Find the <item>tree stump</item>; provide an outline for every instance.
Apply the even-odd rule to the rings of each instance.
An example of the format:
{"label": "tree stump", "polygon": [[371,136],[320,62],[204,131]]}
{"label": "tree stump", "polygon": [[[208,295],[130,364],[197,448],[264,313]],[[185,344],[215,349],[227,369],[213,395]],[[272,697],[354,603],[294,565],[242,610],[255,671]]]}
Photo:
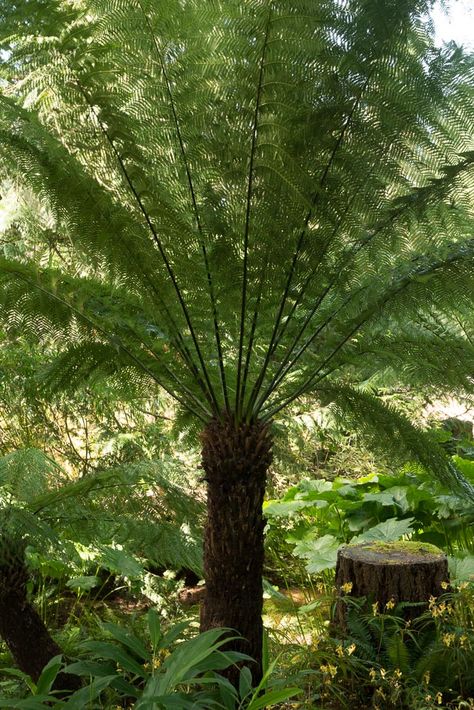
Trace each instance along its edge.
{"label": "tree stump", "polygon": [[205,586],[196,586],[192,587],[186,587],[179,592],[178,597],[179,602],[184,606],[192,606],[198,604],[203,601],[206,593],[206,589]]}
{"label": "tree stump", "polygon": [[[428,602],[430,596],[438,596],[443,593],[442,583],[448,580],[448,565],[446,555],[433,545],[416,542],[371,542],[344,546],[338,552],[336,571],[336,586],[339,594],[349,594],[353,597],[365,597],[372,603],[378,602],[378,608],[383,613],[388,602]],[[346,606],[341,599],[336,606],[336,622],[345,627]],[[426,609],[425,605],[414,607],[407,607],[405,618],[414,618],[422,613]]]}

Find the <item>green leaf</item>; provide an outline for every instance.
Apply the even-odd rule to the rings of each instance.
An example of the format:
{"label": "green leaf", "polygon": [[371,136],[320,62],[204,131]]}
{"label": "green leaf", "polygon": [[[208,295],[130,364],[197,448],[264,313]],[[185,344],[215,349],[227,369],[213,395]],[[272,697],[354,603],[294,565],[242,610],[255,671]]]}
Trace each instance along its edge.
{"label": "green leaf", "polygon": [[383,506],[397,506],[401,511],[403,513],[407,512],[409,508],[409,503],[407,498],[408,488],[407,486],[393,486],[377,493],[368,493],[364,494],[363,499],[365,501],[374,501],[379,503]]}
{"label": "green leaf", "polygon": [[331,535],[326,535],[315,540],[307,540],[297,544],[294,551],[296,555],[308,560],[306,568],[309,573],[317,573],[327,569],[335,568],[337,557],[337,551],[341,544],[339,540]]}
{"label": "green leaf", "polygon": [[124,550],[112,547],[104,546],[100,547],[101,554],[99,559],[102,565],[112,572],[125,577],[138,578],[144,575],[145,571],[142,565],[129,553]]}
{"label": "green leaf", "polygon": [[166,694],[180,683],[191,680],[195,673],[195,669],[219,648],[233,638],[228,636],[226,630],[218,628],[209,630],[179,645],[165,661],[158,676],[156,676],[156,685],[150,684],[150,693],[161,695]]}
{"label": "green leaf", "polygon": [[403,536],[413,531],[413,527],[414,517],[403,519],[391,518],[373,527],[351,540],[351,544],[356,544],[361,542],[380,541],[397,541]]}
{"label": "green leaf", "polygon": [[453,557],[448,557],[451,578],[457,582],[467,581],[472,583],[474,580],[474,555],[467,555],[463,558]]}
{"label": "green leaf", "polygon": [[116,680],[116,675],[111,675],[92,680],[87,686],[78,690],[65,701],[62,707],[68,710],[83,710],[90,707],[92,701],[99,697],[102,692]]}
{"label": "green leaf", "polygon": [[98,658],[104,658],[112,660],[116,662],[118,666],[131,673],[140,677],[144,674],[143,666],[141,665],[121,648],[114,644],[100,641],[87,641],[82,644],[82,646]]}
{"label": "green leaf", "polygon": [[239,696],[241,700],[247,697],[250,692],[252,688],[252,674],[250,670],[247,666],[241,667],[239,678]]}
{"label": "green leaf", "polygon": [[37,683],[37,687],[36,694],[41,695],[49,693],[56,678],[62,666],[62,655],[57,655],[49,661],[42,671]]}
{"label": "green leaf", "polygon": [[174,643],[174,641],[181,637],[185,629],[187,629],[189,625],[189,621],[184,621],[173,625],[162,637],[159,643],[159,649],[166,649]]}
{"label": "green leaf", "polygon": [[155,654],[162,638],[161,623],[159,614],[154,609],[150,609],[147,614],[147,619],[148,627],[152,648]]}
{"label": "green leaf", "polygon": [[84,591],[88,591],[96,587],[100,584],[100,579],[96,576],[79,576],[71,579],[66,583],[66,586],[73,589],[80,589]]}
{"label": "green leaf", "polygon": [[270,502],[266,505],[264,505],[264,512],[267,517],[290,517],[294,514],[306,508],[319,507],[324,507],[328,504],[326,501],[294,500],[289,502],[281,501]]}
{"label": "green leaf", "polygon": [[[204,710],[204,706],[193,701],[188,700],[184,693],[172,693],[174,694],[160,695],[155,695],[147,697],[142,696],[134,706],[135,710],[157,710],[158,707],[161,710]],[[209,709],[213,706],[209,705]]]}
{"label": "green leaf", "polygon": [[298,487],[298,496],[309,495],[314,494],[316,495],[329,492],[333,490],[333,483],[324,479],[317,479],[313,480],[305,480],[300,483]]}
{"label": "green leaf", "polygon": [[98,661],[81,660],[67,665],[64,669],[64,672],[87,677],[97,676],[98,677],[109,676],[116,672],[116,665],[112,662],[106,661],[102,662]]}
{"label": "green leaf", "polygon": [[118,641],[125,646],[136,656],[143,661],[146,661],[150,659],[150,654],[141,641],[135,636],[118,625],[111,623],[105,623],[101,626],[107,631]]}
{"label": "green leaf", "polygon": [[279,690],[272,690],[266,693],[262,696],[254,700],[247,706],[247,710],[260,710],[267,707],[272,707],[289,699],[290,698],[300,694],[304,691],[295,687],[290,687]]}
{"label": "green leaf", "polygon": [[317,599],[307,604],[302,605],[298,607],[297,612],[298,615],[303,615],[312,612],[316,609],[320,607],[323,603],[321,599]]}
{"label": "green leaf", "polygon": [[11,698],[4,698],[0,696],[0,702],[5,702],[5,704],[0,705],[0,707],[8,709],[18,708],[21,710],[45,710],[45,708],[51,707],[51,702],[54,702],[54,698],[50,695],[41,695],[18,700],[15,700]]}

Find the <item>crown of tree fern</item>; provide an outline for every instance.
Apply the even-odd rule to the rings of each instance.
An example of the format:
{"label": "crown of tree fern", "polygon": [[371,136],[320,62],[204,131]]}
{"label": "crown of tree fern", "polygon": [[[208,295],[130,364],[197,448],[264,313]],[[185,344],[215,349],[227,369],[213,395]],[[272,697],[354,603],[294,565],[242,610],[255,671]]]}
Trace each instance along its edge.
{"label": "crown of tree fern", "polygon": [[462,330],[453,331],[452,312],[472,305],[472,140],[473,114],[469,103],[473,61],[454,46],[435,51],[422,21],[425,2],[283,2],[167,3],[165,8],[149,0],[68,2],[31,2],[21,23],[21,8],[3,9],[4,85],[1,99],[0,134],[4,174],[37,194],[44,208],[37,221],[34,241],[21,260],[1,260],[2,303],[8,322],[71,343],[55,367],[58,383],[73,385],[93,374],[135,370],[160,385],[203,421],[229,414],[238,421],[269,420],[295,398],[351,374],[351,362],[368,349],[389,358],[396,373],[419,382],[424,359],[433,353],[460,366],[437,368],[436,381],[441,391],[472,386],[460,350],[469,361],[471,343]]}

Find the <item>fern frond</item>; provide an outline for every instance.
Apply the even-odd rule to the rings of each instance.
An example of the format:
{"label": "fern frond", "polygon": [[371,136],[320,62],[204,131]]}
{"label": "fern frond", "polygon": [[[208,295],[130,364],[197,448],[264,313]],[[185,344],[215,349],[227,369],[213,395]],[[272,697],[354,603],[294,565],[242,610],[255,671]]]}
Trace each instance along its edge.
{"label": "fern frond", "polygon": [[431,435],[411,422],[406,415],[368,390],[357,389],[351,386],[340,383],[326,383],[317,388],[317,395],[326,405],[330,403],[331,408],[343,427],[351,429],[357,427],[357,431],[370,448],[393,461],[413,460],[417,461],[444,484],[469,500],[474,501],[474,488],[462,475]]}
{"label": "fern frond", "polygon": [[[176,461],[156,461],[138,465],[129,465],[97,472],[72,482],[62,470],[40,451],[31,449],[14,453],[0,459],[0,487],[2,494],[2,504],[0,508],[0,531],[10,539],[26,541],[36,549],[45,553],[55,549],[57,555],[70,554],[68,543],[74,542],[92,546],[101,546],[122,541],[127,543],[127,549],[139,558],[146,558],[151,564],[179,569],[185,567],[201,573],[201,533],[200,524],[203,508],[201,503],[187,494],[179,485],[170,481],[169,466],[180,468]],[[0,545],[0,559],[2,552],[3,540]]]}

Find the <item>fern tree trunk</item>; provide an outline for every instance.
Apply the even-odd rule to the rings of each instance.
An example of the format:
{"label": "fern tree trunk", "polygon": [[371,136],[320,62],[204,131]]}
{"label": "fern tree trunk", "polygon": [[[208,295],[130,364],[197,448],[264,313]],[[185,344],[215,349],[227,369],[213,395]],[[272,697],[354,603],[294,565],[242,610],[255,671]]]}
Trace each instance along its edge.
{"label": "fern tree trunk", "polygon": [[[0,566],[0,635],[6,644],[15,662],[19,668],[36,682],[46,664],[54,657],[63,653],[60,647],[56,644],[36,610],[28,599],[27,592],[28,572],[22,560],[13,555],[7,561],[4,548],[3,551],[4,562]],[[54,684],[54,689],[72,691],[77,690],[81,685],[80,678],[74,675],[59,673]]]}
{"label": "fern tree trunk", "polygon": [[[264,530],[265,522],[262,511],[267,471],[271,462],[271,437],[267,427],[259,423],[235,425],[233,421],[220,422],[213,420],[203,432],[202,462],[208,486],[207,517],[204,540],[204,569],[206,584],[206,595],[201,608],[201,631],[220,626],[235,629],[244,641],[232,643],[232,649],[246,653],[256,660],[251,667],[254,683],[260,681],[262,670],[262,640],[263,636],[262,613],[262,577],[264,557]],[[227,675],[232,682],[237,681],[238,669],[230,668]]]}

